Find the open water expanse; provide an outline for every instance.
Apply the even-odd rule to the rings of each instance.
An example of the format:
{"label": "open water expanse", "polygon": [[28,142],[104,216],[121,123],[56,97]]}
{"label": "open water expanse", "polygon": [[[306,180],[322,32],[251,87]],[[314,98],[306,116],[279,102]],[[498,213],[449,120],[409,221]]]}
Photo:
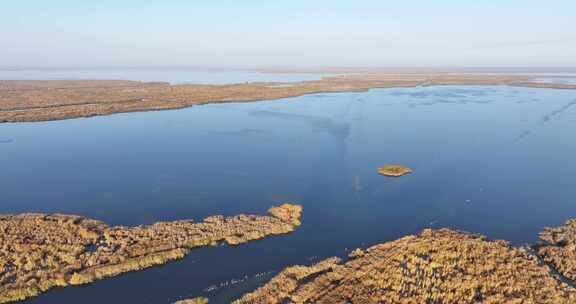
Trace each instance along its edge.
{"label": "open water expanse", "polygon": [[[344,256],[349,250],[388,241],[429,228],[445,227],[484,234],[491,239],[505,239],[519,246],[536,242],[538,233],[544,226],[557,226],[576,215],[576,91],[495,86],[483,87],[452,86],[373,90],[363,93],[321,94],[263,102],[204,105],[181,110],[122,114],[85,119],[0,125],[0,213],[42,212],[76,214],[104,221],[111,225],[136,225],[180,219],[200,220],[209,215],[264,214],[270,206],[292,201],[304,206],[303,223],[293,234],[269,238],[236,247],[221,246],[194,250],[187,258],[166,265],[105,280],[86,286],[52,290],[26,303],[170,303],[186,297],[207,296],[214,303],[225,303],[265,282],[276,272],[289,265],[310,263],[333,255]],[[399,178],[382,177],[376,173],[377,168],[387,164],[401,164],[413,169],[415,173]]]}
{"label": "open water expanse", "polygon": [[294,82],[320,79],[325,75],[320,74],[306,73],[268,73],[255,70],[241,70],[206,68],[73,68],[63,69],[52,68],[38,69],[28,68],[26,69],[0,69],[0,80],[120,80],[127,80],[157,82],[167,82],[173,84],[211,84],[215,85],[245,83],[246,82]]}

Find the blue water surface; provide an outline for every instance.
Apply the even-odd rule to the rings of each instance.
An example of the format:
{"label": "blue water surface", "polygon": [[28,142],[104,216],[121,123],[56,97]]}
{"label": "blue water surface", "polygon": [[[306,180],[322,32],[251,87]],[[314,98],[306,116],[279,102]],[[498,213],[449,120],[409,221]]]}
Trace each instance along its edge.
{"label": "blue water surface", "polygon": [[312,73],[282,73],[264,72],[256,70],[240,69],[210,68],[183,68],[159,67],[155,68],[52,68],[47,68],[41,69],[37,68],[15,69],[0,69],[0,80],[127,80],[157,82],[167,82],[173,84],[212,84],[216,85],[244,83],[249,82],[297,82],[321,79],[326,74]]}
{"label": "blue water surface", "polygon": [[[80,287],[53,290],[26,303],[169,303],[190,296],[209,296],[212,303],[225,303],[265,282],[276,271],[293,264],[305,264],[334,255],[345,255],[349,250],[388,241],[429,228],[446,227],[484,234],[492,239],[505,239],[517,246],[536,242],[538,233],[544,226],[555,226],[576,215],[576,140],[576,91],[531,88],[451,86],[372,90],[364,93],[319,94],[264,102],[203,105],[181,110],[122,114],[85,119],[0,125],[0,213],[44,212],[76,214],[105,221],[111,225],[135,225],[189,218],[199,220],[209,215],[264,214],[270,206],[293,201],[304,206],[303,225],[293,234],[270,238],[232,248],[227,246],[198,249],[181,261]],[[401,163],[412,168],[415,173],[399,178],[386,178],[375,173],[378,166]]]}

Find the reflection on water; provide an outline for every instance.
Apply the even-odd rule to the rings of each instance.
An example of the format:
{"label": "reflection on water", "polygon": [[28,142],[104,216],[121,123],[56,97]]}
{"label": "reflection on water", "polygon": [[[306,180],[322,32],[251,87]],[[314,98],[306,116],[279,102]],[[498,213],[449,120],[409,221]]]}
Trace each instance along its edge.
{"label": "reflection on water", "polygon": [[[489,238],[503,238],[519,245],[535,241],[543,226],[555,226],[576,215],[574,178],[576,143],[573,139],[576,110],[576,92],[568,90],[496,87],[420,87],[420,88],[373,90],[368,92],[313,95],[274,101],[196,106],[185,110],[127,114],[53,122],[0,125],[0,139],[14,139],[8,144],[0,146],[1,184],[0,213],[51,212],[78,214],[102,220],[114,225],[135,225],[175,219],[199,219],[214,214],[262,213],[273,204],[290,200],[304,205],[303,225],[293,234],[271,238],[233,248],[221,246],[193,251],[186,259],[160,267],[99,282],[83,288],[65,288],[48,293],[28,303],[170,303],[183,297],[210,296],[213,303],[227,303],[242,293],[250,291],[269,278],[257,274],[270,274],[288,265],[300,264],[334,255],[345,255],[348,250],[390,240],[428,228],[447,227],[486,234]],[[377,175],[376,168],[392,162],[414,168],[414,174],[395,179]]]}

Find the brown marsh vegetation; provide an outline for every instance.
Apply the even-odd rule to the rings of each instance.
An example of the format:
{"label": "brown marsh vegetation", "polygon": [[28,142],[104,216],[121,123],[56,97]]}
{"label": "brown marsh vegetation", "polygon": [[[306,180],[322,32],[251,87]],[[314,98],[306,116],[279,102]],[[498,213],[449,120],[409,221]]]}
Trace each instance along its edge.
{"label": "brown marsh vegetation", "polygon": [[482,74],[400,73],[366,73],[329,77],[314,81],[308,81],[290,84],[280,83],[251,83],[227,85],[171,85],[167,83],[112,80],[42,81],[0,81],[0,122],[23,122],[55,120],[130,112],[176,109],[209,103],[242,102],[277,99],[319,93],[362,91],[377,88],[408,87],[439,85],[503,85],[527,87],[567,89],[576,89],[575,84],[538,83],[531,81],[534,77],[514,75]]}

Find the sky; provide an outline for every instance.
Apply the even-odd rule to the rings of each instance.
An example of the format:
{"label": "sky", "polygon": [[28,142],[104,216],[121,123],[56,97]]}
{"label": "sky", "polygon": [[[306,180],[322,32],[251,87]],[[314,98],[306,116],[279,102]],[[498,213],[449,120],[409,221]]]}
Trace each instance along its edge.
{"label": "sky", "polygon": [[340,67],[397,66],[420,67],[424,66],[515,67],[557,67],[576,66],[576,0],[395,0],[331,0],[109,0],[89,1],[67,0],[0,0],[0,66],[15,67],[37,66],[42,67],[185,66],[228,66],[245,67],[278,66],[303,67],[336,66]]}

